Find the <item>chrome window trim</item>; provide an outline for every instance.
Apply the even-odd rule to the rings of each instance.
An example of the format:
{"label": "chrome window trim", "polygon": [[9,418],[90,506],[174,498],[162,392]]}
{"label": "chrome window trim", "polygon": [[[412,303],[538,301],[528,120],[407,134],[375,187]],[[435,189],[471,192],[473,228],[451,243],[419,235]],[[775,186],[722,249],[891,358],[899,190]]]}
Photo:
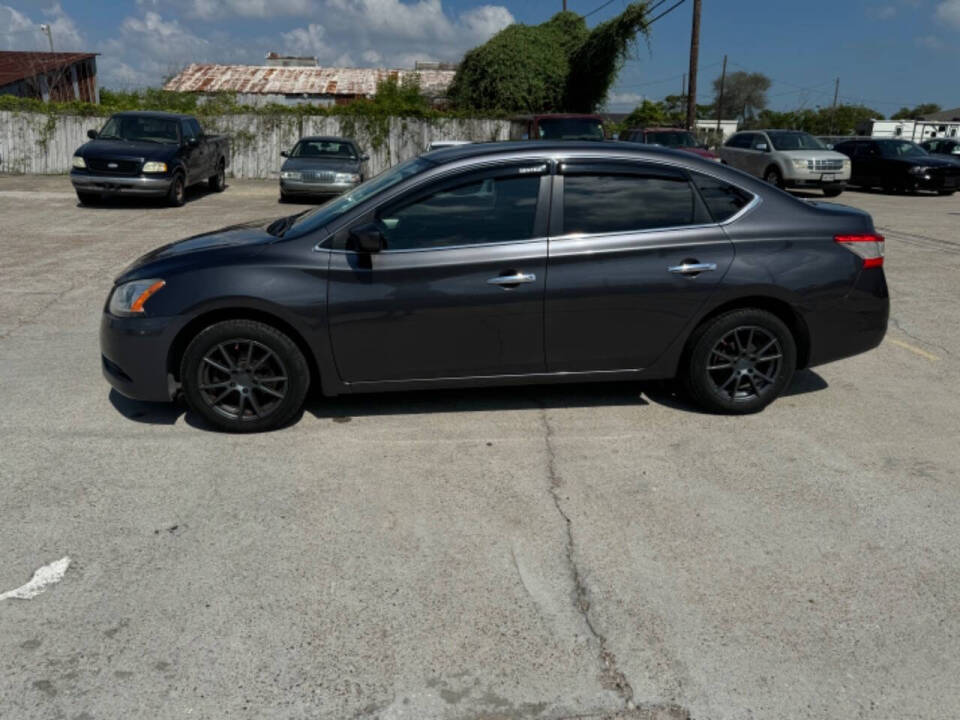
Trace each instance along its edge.
{"label": "chrome window trim", "polygon": [[[439,250],[448,250],[497,246],[540,243],[547,242],[549,237],[539,237],[520,240],[513,240],[479,243],[472,243],[453,245],[449,245],[425,248],[410,248],[390,250],[388,249],[376,253],[377,255],[398,254],[425,252],[429,252]],[[314,251],[327,251],[332,253],[345,254],[356,254],[357,251],[318,247],[329,238],[326,238],[314,247]]]}

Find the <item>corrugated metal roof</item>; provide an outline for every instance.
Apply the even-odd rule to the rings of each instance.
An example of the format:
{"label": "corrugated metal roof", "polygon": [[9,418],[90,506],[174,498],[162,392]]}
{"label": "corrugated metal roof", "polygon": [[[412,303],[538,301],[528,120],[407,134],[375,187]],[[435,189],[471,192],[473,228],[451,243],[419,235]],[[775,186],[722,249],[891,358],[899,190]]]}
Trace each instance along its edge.
{"label": "corrugated metal roof", "polygon": [[164,85],[165,90],[185,92],[210,92],[225,91],[256,94],[299,94],[355,96],[371,96],[375,93],[378,82],[392,77],[400,81],[409,76],[419,76],[421,89],[424,94],[432,96],[443,96],[452,81],[455,71],[447,70],[411,70],[371,68],[293,67],[205,64],[191,64]]}
{"label": "corrugated metal roof", "polygon": [[96,53],[50,52],[42,52],[0,51],[0,86],[4,86],[21,80],[66,67],[83,60],[96,57]]}

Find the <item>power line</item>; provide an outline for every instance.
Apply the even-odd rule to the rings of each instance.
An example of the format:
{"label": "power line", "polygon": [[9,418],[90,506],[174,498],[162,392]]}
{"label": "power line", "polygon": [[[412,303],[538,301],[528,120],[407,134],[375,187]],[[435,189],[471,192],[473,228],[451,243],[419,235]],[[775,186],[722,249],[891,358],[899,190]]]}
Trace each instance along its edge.
{"label": "power line", "polygon": [[593,10],[587,13],[582,15],[584,19],[598,12],[611,4],[615,0],[608,0],[599,6]]}
{"label": "power line", "polygon": [[646,23],[648,27],[661,18],[667,15],[685,2],[685,0],[679,0],[675,4]]}

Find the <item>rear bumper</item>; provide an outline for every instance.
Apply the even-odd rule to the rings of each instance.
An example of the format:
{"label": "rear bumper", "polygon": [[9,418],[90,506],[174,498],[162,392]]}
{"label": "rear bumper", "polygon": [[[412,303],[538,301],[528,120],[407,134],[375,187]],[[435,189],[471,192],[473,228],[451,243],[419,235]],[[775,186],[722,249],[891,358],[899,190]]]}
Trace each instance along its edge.
{"label": "rear bumper", "polygon": [[810,332],[810,354],[808,366],[815,366],[868,351],[881,343],[886,333],[889,315],[889,295],[883,268],[862,269],[852,290],[837,304],[827,309],[805,318]]}
{"label": "rear bumper", "polygon": [[77,191],[84,192],[107,194],[124,194],[144,196],[163,196],[167,194],[173,177],[121,176],[98,175],[82,172],[72,171],[70,175],[72,184]]}
{"label": "rear bumper", "polygon": [[140,401],[170,401],[174,396],[176,387],[168,373],[167,363],[170,347],[181,325],[173,318],[119,318],[104,312],[101,319],[100,334],[101,363],[103,375],[110,385],[124,396]]}

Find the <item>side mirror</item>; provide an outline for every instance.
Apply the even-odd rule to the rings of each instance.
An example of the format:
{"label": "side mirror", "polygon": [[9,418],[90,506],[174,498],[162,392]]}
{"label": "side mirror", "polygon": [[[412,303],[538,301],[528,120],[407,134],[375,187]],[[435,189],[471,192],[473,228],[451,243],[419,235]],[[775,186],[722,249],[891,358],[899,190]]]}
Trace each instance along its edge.
{"label": "side mirror", "polygon": [[768,150],[768,145],[765,143],[758,143],[755,147],[756,150],[763,152],[767,152]]}
{"label": "side mirror", "polygon": [[93,129],[91,129],[87,131],[87,137],[90,139],[96,139],[98,136],[98,131]]}
{"label": "side mirror", "polygon": [[363,154],[360,158],[361,161],[368,161],[370,158],[369,154]]}
{"label": "side mirror", "polygon": [[191,148],[195,148],[199,146],[199,139],[195,137],[187,138],[186,145]]}
{"label": "side mirror", "polygon": [[386,242],[382,232],[377,224],[372,224],[363,225],[351,230],[348,237],[348,246],[358,252],[371,254],[379,252],[386,247]]}
{"label": "side mirror", "polygon": [[285,157],[290,157],[290,152],[287,150],[282,150],[280,153],[281,156],[287,158]]}

